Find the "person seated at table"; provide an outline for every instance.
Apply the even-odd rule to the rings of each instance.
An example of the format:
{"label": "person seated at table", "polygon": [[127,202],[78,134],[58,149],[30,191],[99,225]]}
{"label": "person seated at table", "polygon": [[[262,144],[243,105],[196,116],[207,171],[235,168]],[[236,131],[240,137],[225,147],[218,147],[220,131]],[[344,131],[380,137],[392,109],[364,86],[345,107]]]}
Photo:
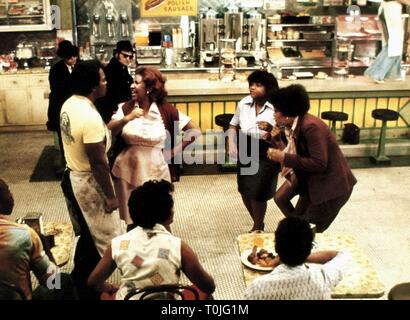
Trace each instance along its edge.
{"label": "person seated at table", "polygon": [[[75,293],[68,274],[61,273],[56,265],[50,261],[43,248],[42,242],[36,231],[27,225],[15,223],[8,220],[7,216],[11,215],[14,205],[14,201],[13,196],[8,186],[4,180],[0,179],[0,283],[2,284],[0,292],[0,300],[4,299],[41,300],[70,300],[76,298]],[[32,287],[30,271],[33,271],[40,284],[33,292]],[[11,290],[19,294],[15,295]]]}
{"label": "person seated at table", "polygon": [[[314,237],[311,229],[309,223],[296,217],[288,217],[281,220],[275,232],[275,248],[277,255],[271,264],[274,269],[271,273],[256,278],[248,287],[244,293],[244,299],[253,300],[322,300],[331,298],[331,291],[342,279],[342,271],[350,259],[349,254],[342,251],[318,251],[311,253],[312,245]],[[305,262],[323,264],[321,267],[315,266],[307,266]]]}
{"label": "person seated at table", "polygon": [[[180,271],[182,270],[195,287],[209,296],[215,289],[214,279],[205,271],[193,250],[183,241],[169,232],[169,225],[173,222],[174,210],[174,202],[172,194],[174,187],[170,182],[163,180],[149,180],[132,192],[128,203],[129,211],[136,227],[127,233],[112,239],[111,244],[106,250],[104,255],[88,279],[88,285],[94,287],[99,291],[113,295],[115,292],[115,299],[122,300],[130,290],[151,285],[170,284],[178,284],[180,277]],[[119,287],[105,281],[117,267],[122,275]]]}

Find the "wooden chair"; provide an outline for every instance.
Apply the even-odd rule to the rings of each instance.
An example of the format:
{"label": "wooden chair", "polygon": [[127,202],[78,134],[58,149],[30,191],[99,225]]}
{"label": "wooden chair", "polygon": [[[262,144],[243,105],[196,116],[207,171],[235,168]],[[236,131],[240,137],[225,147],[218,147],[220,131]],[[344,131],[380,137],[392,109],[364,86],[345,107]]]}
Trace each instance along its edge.
{"label": "wooden chair", "polygon": [[18,287],[13,284],[0,280],[0,300],[26,300],[26,297],[23,291]]}
{"label": "wooden chair", "polygon": [[166,284],[164,285],[158,285],[148,286],[141,288],[131,290],[124,298],[124,300],[129,300],[136,295],[140,295],[138,300],[174,300],[179,297],[183,300],[198,300],[200,299],[198,291],[192,286],[177,284]]}

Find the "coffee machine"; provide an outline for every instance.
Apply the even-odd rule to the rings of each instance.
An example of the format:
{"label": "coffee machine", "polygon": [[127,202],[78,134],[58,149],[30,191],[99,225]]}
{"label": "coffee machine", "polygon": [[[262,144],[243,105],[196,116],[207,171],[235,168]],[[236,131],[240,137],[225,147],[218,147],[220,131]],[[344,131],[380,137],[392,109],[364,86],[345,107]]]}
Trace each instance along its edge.
{"label": "coffee machine", "polygon": [[208,10],[201,19],[199,23],[199,31],[200,53],[200,65],[214,65],[218,63],[219,49],[219,40],[225,36],[224,29],[223,19],[219,18],[216,11],[210,8]]}
{"label": "coffee machine", "polygon": [[249,65],[254,63],[259,64],[261,60],[266,59],[266,19],[256,10],[251,10],[245,13],[240,11],[238,7],[234,5],[227,6],[227,11],[223,14],[223,18],[219,18],[217,12],[211,9],[208,10],[200,21],[200,48],[201,52],[200,59],[201,64],[208,66],[218,64],[219,55],[220,39],[235,39],[236,43],[235,48],[238,59],[244,57]]}

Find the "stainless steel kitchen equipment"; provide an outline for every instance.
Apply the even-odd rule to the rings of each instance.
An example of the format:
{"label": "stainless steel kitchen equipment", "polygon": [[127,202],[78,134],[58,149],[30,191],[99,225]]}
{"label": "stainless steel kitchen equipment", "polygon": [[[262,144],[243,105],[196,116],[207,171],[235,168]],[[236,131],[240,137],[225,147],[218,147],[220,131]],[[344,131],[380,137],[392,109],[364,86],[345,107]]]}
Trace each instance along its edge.
{"label": "stainless steel kitchen equipment", "polygon": [[223,15],[223,19],[218,17],[218,13],[210,8],[200,20],[199,25],[200,29],[199,33],[200,45],[200,63],[207,66],[218,64],[220,39],[235,39],[236,53],[239,57],[243,57],[247,60],[247,64],[251,65],[255,62],[259,64],[262,60],[266,59],[266,20],[262,14],[255,9],[253,9],[245,13],[240,11],[238,7],[233,4],[227,7],[227,11]]}
{"label": "stainless steel kitchen equipment", "polygon": [[127,37],[128,39],[129,35],[128,22],[128,17],[126,13],[124,12],[123,11],[120,15],[121,25],[121,36],[123,37]]}
{"label": "stainless steel kitchen equipment", "polygon": [[220,37],[224,37],[225,33],[224,31],[225,27],[221,18],[218,18],[218,14],[214,9],[209,8],[208,10],[200,20],[199,23],[199,40],[200,44],[199,46],[201,54],[200,55],[200,64],[211,64],[217,62],[217,58],[219,55],[219,41]]}
{"label": "stainless steel kitchen equipment", "polygon": [[98,14],[94,14],[93,17],[93,21],[92,34],[95,38],[99,38],[100,36],[100,15]]}
{"label": "stainless steel kitchen equipment", "polygon": [[114,25],[115,21],[114,17],[111,13],[107,13],[105,19],[106,17],[107,27],[107,34],[109,38],[113,38],[115,36],[115,32]]}
{"label": "stainless steel kitchen equipment", "polygon": [[160,64],[162,61],[162,47],[160,46],[138,46],[140,47],[136,47],[136,62],[139,64]]}

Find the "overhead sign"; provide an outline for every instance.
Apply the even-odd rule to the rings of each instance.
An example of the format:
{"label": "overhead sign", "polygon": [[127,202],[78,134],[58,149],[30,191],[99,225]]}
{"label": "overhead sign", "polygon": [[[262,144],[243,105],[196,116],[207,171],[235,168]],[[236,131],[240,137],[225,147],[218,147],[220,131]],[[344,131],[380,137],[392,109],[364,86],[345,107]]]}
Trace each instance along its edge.
{"label": "overhead sign", "polygon": [[190,16],[197,16],[197,0],[141,0],[140,13],[141,17],[158,17],[181,16],[185,15]]}

